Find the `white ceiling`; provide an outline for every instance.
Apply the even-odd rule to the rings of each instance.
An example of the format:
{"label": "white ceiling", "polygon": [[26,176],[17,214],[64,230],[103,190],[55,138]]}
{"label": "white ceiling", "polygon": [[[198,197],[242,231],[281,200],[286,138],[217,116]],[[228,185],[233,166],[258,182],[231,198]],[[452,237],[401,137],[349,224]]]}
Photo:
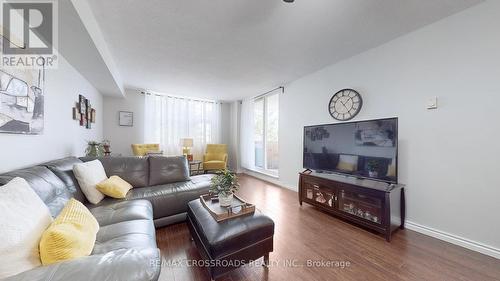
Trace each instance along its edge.
{"label": "white ceiling", "polygon": [[291,5],[278,0],[88,0],[95,17],[127,88],[144,89],[171,94],[228,100],[233,100],[261,93],[359,53],[467,8],[483,0],[297,0]]}
{"label": "white ceiling", "polygon": [[[123,83],[117,75],[112,67],[113,62],[106,58],[99,49],[100,49],[99,43],[95,36],[93,36],[89,24],[96,21],[82,13],[82,1],[58,0],[58,6],[59,40],[58,51],[101,93],[108,96],[123,97],[124,95]],[[104,43],[100,45],[108,45]]]}

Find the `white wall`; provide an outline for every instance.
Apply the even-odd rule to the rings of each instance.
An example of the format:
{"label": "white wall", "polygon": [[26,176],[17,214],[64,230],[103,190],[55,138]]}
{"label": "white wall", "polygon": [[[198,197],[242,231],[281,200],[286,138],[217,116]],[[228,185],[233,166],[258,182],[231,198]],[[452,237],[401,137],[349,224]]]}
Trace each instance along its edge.
{"label": "white wall", "polygon": [[[87,140],[94,140],[101,141],[103,129],[102,124],[103,117],[102,96],[78,71],[65,60],[63,56],[58,55],[58,69],[46,69],[46,87],[44,91],[44,110],[45,118],[44,133],[40,135],[28,135],[0,134],[0,173],[23,167],[67,156],[84,156]],[[90,100],[97,113],[97,120],[90,130],[80,126],[78,121],[72,120],[72,109],[78,100],[79,93],[83,95]]]}
{"label": "white wall", "polygon": [[[127,156],[132,156],[131,144],[136,143],[144,143],[144,103],[145,97],[136,90],[125,90],[125,98],[118,98],[104,97],[104,138],[111,142],[111,146],[112,154]],[[119,126],[119,111],[129,111],[134,113],[134,123],[132,127]]]}
{"label": "white wall", "polygon": [[[407,213],[409,227],[480,251],[500,257],[500,235],[499,210],[500,186],[498,178],[500,147],[500,124],[500,37],[498,31],[500,24],[500,1],[489,1],[383,45],[290,83],[285,88],[285,92],[280,101],[280,185],[296,188],[298,183],[298,174],[302,169],[302,142],[303,126],[335,122],[328,114],[327,106],[332,94],[343,88],[352,88],[358,90],[364,98],[364,105],[356,120],[398,116],[399,120],[399,162],[400,182],[407,185]],[[439,109],[430,111],[425,108],[427,97],[439,96]]]}

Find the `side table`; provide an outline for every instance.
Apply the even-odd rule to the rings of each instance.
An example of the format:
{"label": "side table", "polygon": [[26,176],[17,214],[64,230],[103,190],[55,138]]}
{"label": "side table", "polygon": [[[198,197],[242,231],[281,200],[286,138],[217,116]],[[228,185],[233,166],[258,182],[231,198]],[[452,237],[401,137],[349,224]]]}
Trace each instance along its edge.
{"label": "side table", "polygon": [[189,164],[190,175],[198,175],[203,173],[204,172],[201,168],[202,161],[198,160],[193,160],[188,162]]}

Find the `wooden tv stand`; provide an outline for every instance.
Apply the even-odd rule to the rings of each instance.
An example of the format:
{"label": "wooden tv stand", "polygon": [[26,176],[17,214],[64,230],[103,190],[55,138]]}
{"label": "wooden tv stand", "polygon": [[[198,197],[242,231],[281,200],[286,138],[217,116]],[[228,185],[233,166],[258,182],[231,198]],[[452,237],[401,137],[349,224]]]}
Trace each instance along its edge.
{"label": "wooden tv stand", "polygon": [[392,232],[399,228],[404,229],[405,211],[404,185],[398,184],[392,184],[366,179],[358,179],[353,177],[336,174],[304,173],[300,173],[299,188],[299,199],[300,205],[305,202],[331,214],[359,225],[373,230],[380,233],[384,234],[386,240],[390,242]]}

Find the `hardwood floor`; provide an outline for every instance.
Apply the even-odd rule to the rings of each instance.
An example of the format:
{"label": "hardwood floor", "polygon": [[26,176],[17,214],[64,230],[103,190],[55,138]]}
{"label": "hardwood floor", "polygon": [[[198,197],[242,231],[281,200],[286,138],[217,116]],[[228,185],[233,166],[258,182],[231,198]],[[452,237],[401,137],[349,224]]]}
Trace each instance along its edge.
{"label": "hardwood floor", "polygon": [[[394,233],[391,243],[386,242],[383,237],[352,225],[326,214],[306,204],[299,206],[297,193],[246,175],[240,175],[241,188],[238,193],[275,221],[274,252],[270,254],[271,266],[267,269],[258,265],[242,267],[217,280],[223,281],[252,280],[419,280],[500,280],[500,260],[490,257],[408,230],[400,230]],[[157,241],[165,261],[197,260],[201,259],[195,246],[190,240],[187,226],[183,223],[157,230]],[[175,280],[210,280],[205,268],[170,265],[163,265],[160,281]],[[327,267],[320,264],[308,267],[307,260],[314,261],[329,261],[350,262],[348,266]]]}

